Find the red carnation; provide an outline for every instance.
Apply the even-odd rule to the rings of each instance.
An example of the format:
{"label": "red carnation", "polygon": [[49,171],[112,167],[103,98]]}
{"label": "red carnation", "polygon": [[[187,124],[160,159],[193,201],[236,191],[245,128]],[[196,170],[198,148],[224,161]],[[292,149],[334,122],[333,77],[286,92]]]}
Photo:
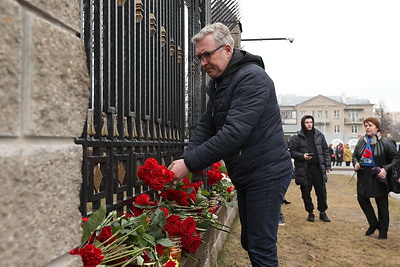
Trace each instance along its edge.
{"label": "red carnation", "polygon": [[161,196],[166,199],[173,201],[176,201],[177,204],[181,206],[188,206],[189,204],[188,199],[189,195],[184,191],[179,190],[167,189],[169,190],[160,193],[160,197]]}
{"label": "red carnation", "polygon": [[181,221],[179,216],[177,215],[170,215],[166,220],[166,224],[164,227],[165,231],[168,232],[169,236],[181,236],[181,226],[180,228]]}
{"label": "red carnation", "polygon": [[170,183],[174,178],[174,173],[166,168],[165,166],[161,166],[163,167],[163,175],[162,177],[164,182],[166,183]]}
{"label": "red carnation", "polygon": [[134,217],[132,216],[134,215],[127,213],[125,213],[124,211],[123,215],[128,218]]}
{"label": "red carnation", "polygon": [[[106,226],[104,227],[103,227],[100,233],[97,238],[97,240],[101,243],[102,243],[109,239],[112,235],[112,230],[111,226]],[[108,241],[104,244],[105,246],[115,241],[116,239],[116,237],[114,237]]]}
{"label": "red carnation", "polygon": [[232,185],[233,186],[229,186],[227,189],[227,192],[230,193],[234,191],[235,189],[236,188]]}
{"label": "red carnation", "polygon": [[196,183],[191,183],[190,186],[191,186],[195,189],[196,193],[197,193],[200,187],[202,186],[203,182],[199,180],[200,181],[194,182]]}
{"label": "red carnation", "polygon": [[183,184],[187,186],[188,184],[189,186],[190,182],[189,178],[185,177],[186,178],[182,179]]}
{"label": "red carnation", "polygon": [[69,252],[71,255],[80,255],[79,252],[79,248],[77,247],[73,249]]}
{"label": "red carnation", "polygon": [[172,215],[170,216],[166,219],[167,223],[179,223],[181,222],[180,217],[179,215]]}
{"label": "red carnation", "polygon": [[135,203],[138,205],[149,205],[150,203],[150,196],[147,194],[142,194],[138,196],[135,199]]}
{"label": "red carnation", "polygon": [[132,205],[132,211],[135,217],[137,217],[141,215],[142,213],[143,215],[143,210],[144,209],[138,208]]}
{"label": "red carnation", "polygon": [[157,244],[156,247],[156,252],[160,255],[162,256],[164,253],[164,246],[160,245],[162,244]]}
{"label": "red carnation", "polygon": [[148,158],[145,162],[145,166],[149,168],[153,168],[158,166],[158,161],[154,158]]}
{"label": "red carnation", "polygon": [[157,179],[158,178],[154,179],[150,181],[149,181],[147,185],[151,187],[152,189],[152,190],[156,191],[160,191],[160,190],[164,189],[165,184],[161,180],[157,180]]}
{"label": "red carnation", "polygon": [[211,166],[213,171],[217,170],[221,170],[219,169],[222,165],[222,163],[220,162],[216,162],[211,165],[213,166]]}
{"label": "red carnation", "polygon": [[164,184],[172,182],[174,177],[174,173],[166,168],[164,165],[159,165],[157,161],[153,158],[150,158],[145,161],[144,165],[139,167],[138,173],[138,177],[142,180],[145,185],[150,186],[153,190],[158,191],[162,190],[164,188]]}
{"label": "red carnation", "polygon": [[183,222],[182,220],[181,226],[181,230],[182,234],[187,235],[185,236],[190,236],[194,234],[196,230],[196,222],[193,217],[187,217]]}
{"label": "red carnation", "polygon": [[84,267],[94,267],[100,264],[104,258],[101,249],[98,248],[91,244],[88,244],[79,250],[75,249],[69,253],[73,252],[76,253],[72,255],[80,255],[81,256]]}
{"label": "red carnation", "polygon": [[182,244],[183,250],[187,252],[188,251],[193,252],[191,253],[196,253],[197,248],[200,246],[203,241],[202,241],[201,237],[197,236],[189,236],[191,237],[186,238]]}

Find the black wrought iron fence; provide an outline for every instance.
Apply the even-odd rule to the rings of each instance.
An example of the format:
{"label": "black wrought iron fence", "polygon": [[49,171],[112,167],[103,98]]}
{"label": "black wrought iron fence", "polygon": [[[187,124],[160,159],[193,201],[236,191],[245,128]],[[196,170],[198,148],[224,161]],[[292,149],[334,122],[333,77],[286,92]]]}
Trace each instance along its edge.
{"label": "black wrought iron fence", "polygon": [[[148,158],[153,157],[166,166],[174,159],[180,157],[185,144],[185,90],[189,83],[185,76],[185,46],[189,32],[185,28],[185,8],[190,18],[199,18],[199,1],[141,0],[117,0],[113,1],[103,0],[83,0],[82,5],[83,37],[85,43],[91,79],[91,93],[87,121],[82,136],[76,139],[76,143],[83,145],[83,178],[80,210],[83,216],[105,204],[108,210],[127,211],[126,207],[135,195],[150,191],[136,176],[138,167]],[[193,65],[189,57],[186,62],[191,68],[190,76],[199,75],[201,69]],[[190,78],[190,86],[195,88],[195,79]],[[192,20],[191,25],[201,24]],[[191,105],[198,100],[193,99]]]}
{"label": "black wrought iron fence", "polygon": [[[147,158],[154,157],[161,163],[167,165],[182,154],[187,139],[204,110],[206,99],[204,88],[207,77],[193,61],[194,49],[189,39],[206,24],[219,19],[226,20],[226,11],[235,0],[224,0],[220,3],[216,0],[82,0],[82,36],[87,54],[87,63],[91,78],[90,95],[87,120],[82,135],[74,141],[83,147],[82,183],[80,211],[84,217],[104,204],[109,211],[127,212],[133,196],[144,192],[153,194],[136,176],[138,168]],[[211,15],[214,6],[218,15],[220,9],[225,10],[220,17]],[[230,13],[235,14],[234,9]]]}

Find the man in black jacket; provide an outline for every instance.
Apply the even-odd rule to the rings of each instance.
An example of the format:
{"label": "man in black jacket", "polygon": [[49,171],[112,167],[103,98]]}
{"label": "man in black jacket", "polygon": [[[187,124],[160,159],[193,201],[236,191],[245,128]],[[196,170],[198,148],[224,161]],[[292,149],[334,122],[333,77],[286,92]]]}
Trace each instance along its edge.
{"label": "man in black jacket", "polygon": [[331,171],[329,150],[324,136],[321,132],[314,128],[314,118],[310,115],[306,115],[301,120],[301,129],[297,135],[292,136],[289,145],[289,149],[291,156],[295,161],[294,162],[295,167],[294,174],[295,181],[297,185],[300,185],[303,200],[305,208],[308,213],[307,221],[315,222],[315,216],[313,212],[314,208],[311,196],[311,192],[313,185],[317,197],[318,209],[321,212],[319,218],[325,222],[331,222],[325,212],[328,207],[327,202],[327,193],[326,189],[327,175],[325,174]]}
{"label": "man in black jacket", "polygon": [[188,173],[201,170],[223,159],[237,192],[240,219],[242,227],[241,236],[241,242],[243,247],[248,253],[253,266],[278,266],[277,250],[276,245],[280,207],[292,175],[292,166],[282,128],[280,113],[273,82],[264,70],[264,65],[261,58],[244,51],[234,49],[234,41],[227,27],[221,23],[215,23],[204,28],[192,38],[195,48],[196,55],[202,68],[212,78],[206,88],[209,98],[206,110],[192,135],[186,151],[183,155],[183,159],[175,160],[168,168],[174,172],[176,181],[185,177]]}

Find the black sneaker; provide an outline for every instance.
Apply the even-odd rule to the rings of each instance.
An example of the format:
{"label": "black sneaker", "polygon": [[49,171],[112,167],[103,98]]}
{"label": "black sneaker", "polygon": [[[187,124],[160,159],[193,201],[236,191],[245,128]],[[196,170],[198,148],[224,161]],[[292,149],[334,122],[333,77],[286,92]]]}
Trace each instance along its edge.
{"label": "black sneaker", "polygon": [[279,220],[279,224],[280,226],[284,226],[285,224],[283,213],[280,213]]}
{"label": "black sneaker", "polygon": [[307,218],[307,221],[314,222],[315,221],[315,217],[313,213],[311,212],[310,212]]}
{"label": "black sneaker", "polygon": [[377,226],[370,226],[365,233],[366,236],[370,236],[370,235],[374,234],[374,233],[377,228]]}
{"label": "black sneaker", "polygon": [[385,231],[379,231],[378,239],[387,239],[387,232]]}
{"label": "black sneaker", "polygon": [[319,217],[320,219],[321,220],[325,222],[330,222],[330,220],[326,214],[325,212],[321,212]]}

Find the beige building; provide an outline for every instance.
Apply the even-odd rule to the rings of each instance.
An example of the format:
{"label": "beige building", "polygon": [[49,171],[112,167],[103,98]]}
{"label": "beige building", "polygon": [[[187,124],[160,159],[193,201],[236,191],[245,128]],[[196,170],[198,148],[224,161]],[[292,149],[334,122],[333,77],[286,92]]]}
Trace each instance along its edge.
{"label": "beige building", "polygon": [[337,96],[328,96],[318,95],[314,97],[310,97],[290,95],[281,95],[278,100],[280,105],[283,128],[287,138],[296,133],[301,127],[301,118],[305,115],[313,115],[315,123],[315,128],[324,133],[328,144],[333,144],[335,147],[338,143],[349,144],[352,149],[356,144],[358,139],[364,134],[363,121],[364,119],[373,115],[373,106],[368,99],[361,99],[353,97]]}
{"label": "beige building", "polygon": [[400,112],[388,112],[389,115],[391,120],[393,123],[394,124],[399,123],[400,121]]}

